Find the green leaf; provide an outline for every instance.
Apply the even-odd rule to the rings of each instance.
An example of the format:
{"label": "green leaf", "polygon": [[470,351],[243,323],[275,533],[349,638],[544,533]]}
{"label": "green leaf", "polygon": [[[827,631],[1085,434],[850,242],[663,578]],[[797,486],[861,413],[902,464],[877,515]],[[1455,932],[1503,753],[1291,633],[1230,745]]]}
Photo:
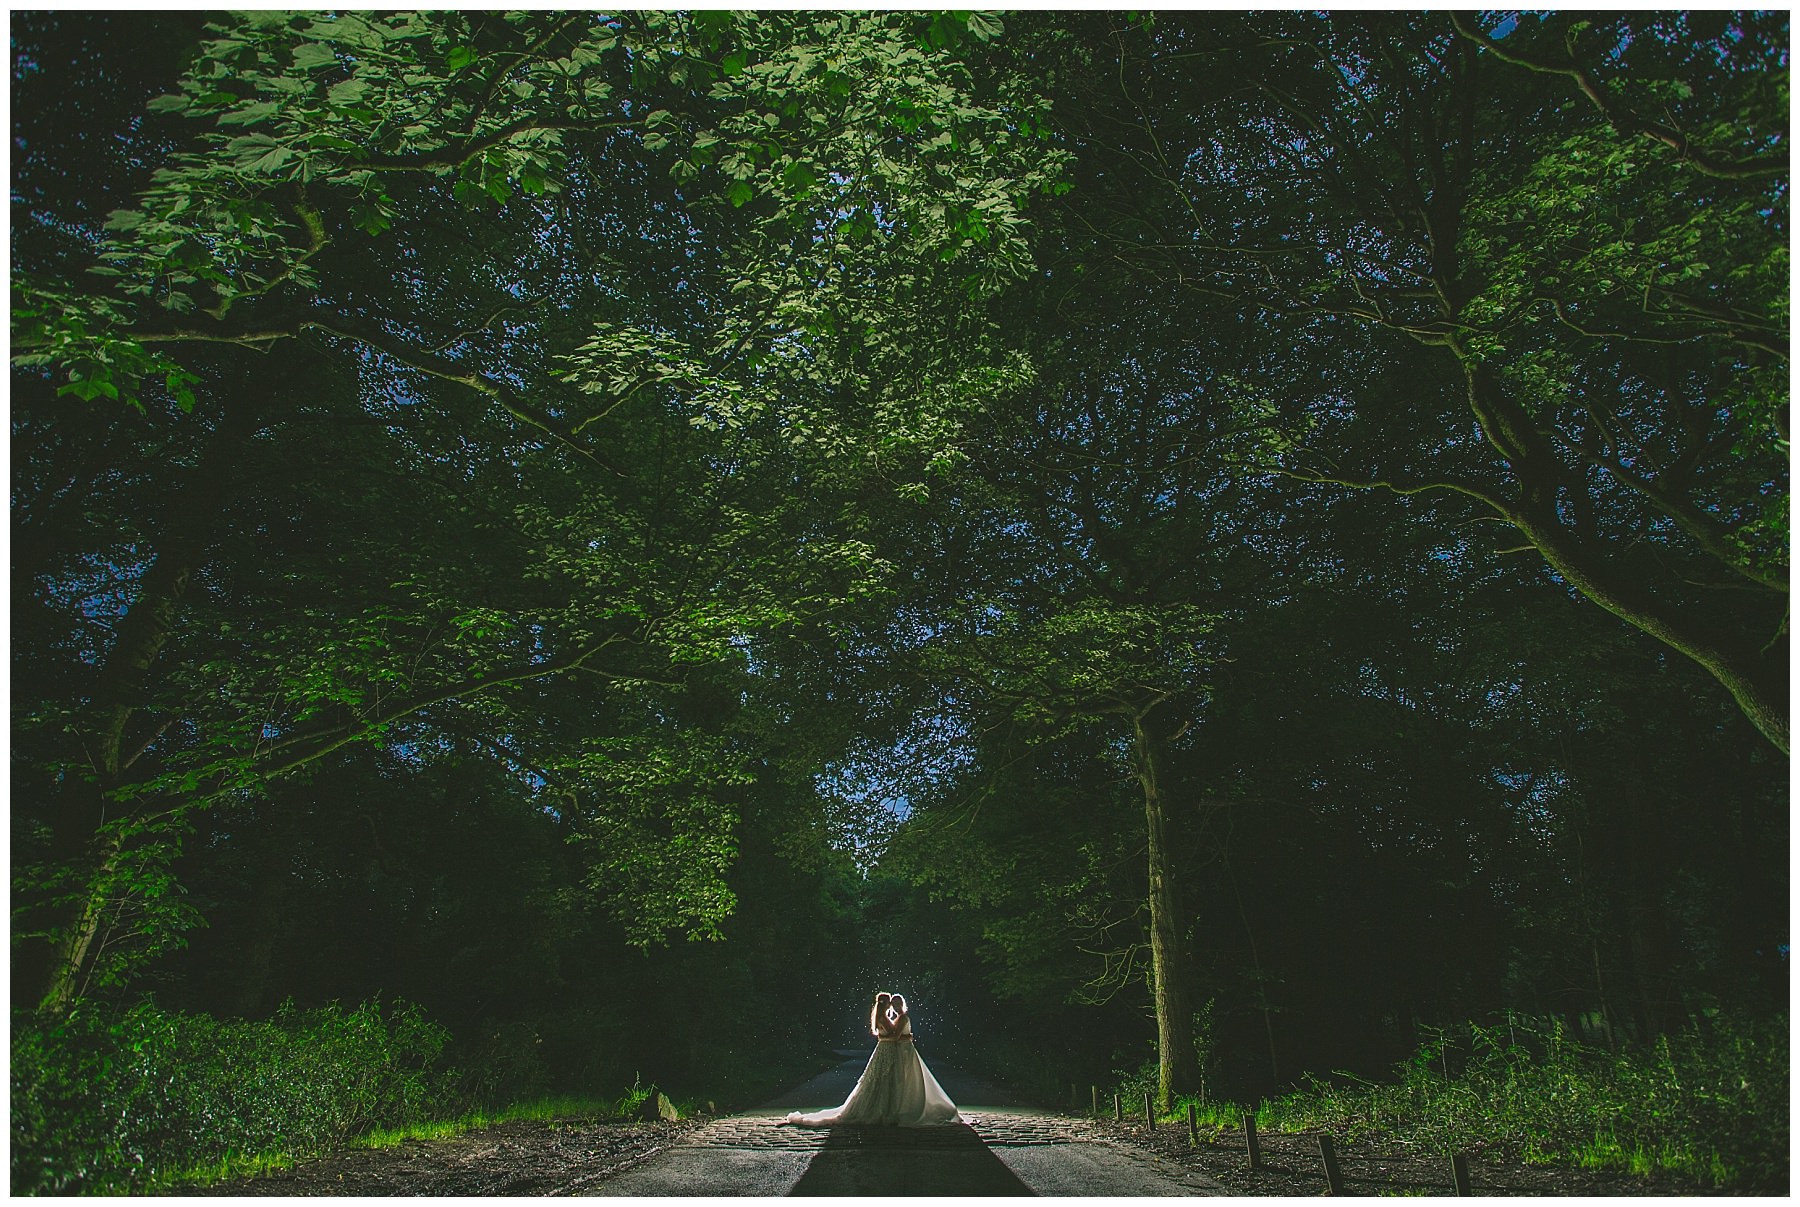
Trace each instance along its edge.
{"label": "green leaf", "polygon": [[351,213],[352,223],[359,229],[371,235],[378,235],[390,227],[391,223],[389,216],[378,206],[365,204],[353,207]]}
{"label": "green leaf", "polygon": [[216,119],[219,125],[248,125],[257,123],[278,112],[281,106],[275,101],[258,101],[221,115]]}
{"label": "green leaf", "polygon": [[726,197],[734,207],[741,207],[753,197],[754,191],[748,183],[742,180],[737,180],[732,183],[726,192]]}
{"label": "green leaf", "polygon": [[926,41],[930,47],[938,49],[947,49],[955,46],[961,39],[966,28],[966,21],[962,14],[951,12],[940,12],[934,16],[926,31]]}
{"label": "green leaf", "polygon": [[811,166],[804,162],[796,161],[788,165],[782,172],[782,183],[796,192],[803,192],[811,188],[818,180]]}
{"label": "green leaf", "polygon": [[1004,33],[1004,27],[998,15],[992,13],[974,12],[969,15],[967,29],[979,40],[984,42],[996,40]]}
{"label": "green leaf", "polygon": [[327,92],[327,97],[330,103],[337,106],[348,106],[363,98],[368,90],[368,82],[359,78],[352,78],[333,85]]}
{"label": "green leaf", "polygon": [[293,65],[297,68],[305,70],[326,66],[336,65],[337,61],[336,55],[332,48],[322,43],[305,43],[296,47],[293,53]]}

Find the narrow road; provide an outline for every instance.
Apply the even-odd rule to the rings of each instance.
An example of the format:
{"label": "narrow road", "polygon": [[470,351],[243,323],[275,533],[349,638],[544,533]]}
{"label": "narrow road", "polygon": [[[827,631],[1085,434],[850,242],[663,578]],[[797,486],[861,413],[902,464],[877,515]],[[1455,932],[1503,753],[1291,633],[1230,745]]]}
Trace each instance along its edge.
{"label": "narrow road", "polygon": [[1081,1121],[1026,1108],[1005,1092],[945,1068],[932,1071],[963,1113],[964,1124],[926,1129],[879,1127],[809,1129],[780,1126],[787,1111],[826,1109],[844,1101],[867,1062],[868,1052],[844,1050],[841,1065],[755,1110],[721,1118],[694,1131],[676,1145],[594,1187],[587,1193],[606,1196],[841,1195],[1054,1195],[1158,1197],[1225,1193],[1217,1182],[1161,1158],[1112,1145]]}

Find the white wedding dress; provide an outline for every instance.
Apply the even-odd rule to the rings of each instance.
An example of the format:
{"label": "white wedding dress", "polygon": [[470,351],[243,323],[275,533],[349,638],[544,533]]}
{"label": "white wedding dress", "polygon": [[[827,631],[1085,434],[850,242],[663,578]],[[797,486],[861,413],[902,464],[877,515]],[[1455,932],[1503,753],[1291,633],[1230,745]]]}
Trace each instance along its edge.
{"label": "white wedding dress", "polygon": [[835,1109],[813,1114],[790,1113],[785,1119],[788,1124],[810,1127],[895,1124],[905,1127],[926,1127],[962,1122],[958,1111],[917,1053],[911,1038],[910,1018],[902,1016],[899,1021],[896,1038],[879,1038],[866,1068],[845,1102]]}

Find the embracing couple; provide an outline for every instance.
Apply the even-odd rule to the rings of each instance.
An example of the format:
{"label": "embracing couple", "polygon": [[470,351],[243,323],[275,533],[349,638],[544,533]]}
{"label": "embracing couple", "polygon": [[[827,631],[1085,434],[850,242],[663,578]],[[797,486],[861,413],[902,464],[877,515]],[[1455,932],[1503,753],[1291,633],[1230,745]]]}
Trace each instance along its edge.
{"label": "embracing couple", "polygon": [[961,1122],[958,1110],[939,1085],[916,1051],[907,1004],[902,994],[876,993],[870,1019],[871,1034],[877,1039],[876,1048],[855,1088],[839,1108],[816,1114],[789,1113],[786,1123],[811,1127],[893,1124],[910,1128]]}

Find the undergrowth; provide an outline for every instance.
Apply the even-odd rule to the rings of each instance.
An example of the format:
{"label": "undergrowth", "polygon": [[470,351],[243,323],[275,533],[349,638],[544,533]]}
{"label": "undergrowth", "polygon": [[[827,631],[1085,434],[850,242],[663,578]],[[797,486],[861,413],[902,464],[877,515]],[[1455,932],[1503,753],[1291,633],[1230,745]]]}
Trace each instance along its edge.
{"label": "undergrowth", "polygon": [[268,1022],[222,1021],[142,1003],[112,1012],[87,1008],[50,1023],[23,1011],[14,1014],[11,1056],[11,1187],[14,1194],[123,1193],[155,1188],[190,1170],[236,1173],[281,1165],[294,1155],[338,1145],[375,1126],[424,1118],[441,1105],[447,1082],[436,1066],[448,1034],[409,1005],[283,1010]]}
{"label": "undergrowth", "polygon": [[[1397,1070],[1397,1081],[1377,1084],[1342,1075],[1334,1081],[1312,1078],[1307,1088],[1260,1104],[1253,1111],[1259,1129],[1268,1132],[1323,1131],[1436,1153],[1499,1149],[1527,1162],[1648,1175],[1668,1171],[1715,1190],[1785,1192],[1788,1167],[1788,1035],[1785,1018],[1754,1022],[1710,1018],[1646,1047],[1610,1052],[1579,1045],[1559,1023],[1463,1027],[1437,1035]],[[1182,1098],[1161,1119],[1185,1126],[1191,1101],[1202,1134],[1213,1139],[1241,1127],[1244,1105]],[[1142,1089],[1131,1085],[1141,1112]]]}
{"label": "undergrowth", "polygon": [[1718,1189],[1759,1190],[1785,1184],[1788,1161],[1788,1038],[1785,1018],[1753,1023],[1703,1019],[1646,1047],[1605,1052],[1578,1044],[1561,1025],[1474,1027],[1437,1037],[1401,1068],[1397,1084],[1335,1086],[1316,1081],[1308,1090],[1266,1103],[1257,1111],[1259,1126],[1288,1130],[1328,1128],[1350,1134],[1384,1134],[1443,1152],[1500,1145],[1529,1162],[1649,1174],[1666,1170]]}
{"label": "undergrowth", "polygon": [[[142,1004],[108,1013],[88,1008],[53,1023],[21,1011],[13,1017],[11,1080],[11,1188],[14,1195],[142,1192],[213,1183],[290,1168],[297,1159],[344,1147],[389,1148],[409,1139],[441,1139],[500,1123],[562,1119],[605,1121],[638,1116],[654,1087],[636,1085],[617,1099],[542,1095],[499,1108],[481,1106],[469,1098],[470,1077],[442,1064],[449,1035],[409,1005],[284,1009],[268,1022],[223,1021]],[[676,1101],[685,1116],[696,1104]]]}

